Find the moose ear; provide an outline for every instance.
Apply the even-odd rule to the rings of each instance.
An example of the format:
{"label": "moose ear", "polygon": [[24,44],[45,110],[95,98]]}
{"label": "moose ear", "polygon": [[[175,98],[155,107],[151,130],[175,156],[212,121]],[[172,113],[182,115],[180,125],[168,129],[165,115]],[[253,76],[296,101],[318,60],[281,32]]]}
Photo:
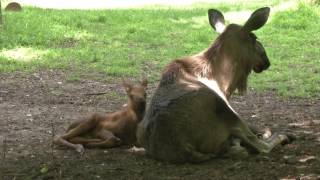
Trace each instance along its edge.
{"label": "moose ear", "polygon": [[148,80],[146,79],[144,79],[141,83],[141,85],[145,87],[146,88],[148,84]]}
{"label": "moose ear", "polygon": [[262,27],[267,21],[269,16],[270,10],[270,8],[269,7],[265,7],[258,9],[252,13],[250,17],[247,21],[243,27],[244,30],[248,32],[250,32],[254,30],[256,30]]}
{"label": "moose ear", "polygon": [[122,84],[125,89],[126,92],[129,93],[131,91],[132,87],[133,86],[124,80],[122,80]]}
{"label": "moose ear", "polygon": [[215,31],[219,33],[219,34],[223,32],[225,28],[225,22],[223,14],[219,11],[214,9],[210,9],[209,8],[208,13],[209,22],[213,29],[215,29]]}

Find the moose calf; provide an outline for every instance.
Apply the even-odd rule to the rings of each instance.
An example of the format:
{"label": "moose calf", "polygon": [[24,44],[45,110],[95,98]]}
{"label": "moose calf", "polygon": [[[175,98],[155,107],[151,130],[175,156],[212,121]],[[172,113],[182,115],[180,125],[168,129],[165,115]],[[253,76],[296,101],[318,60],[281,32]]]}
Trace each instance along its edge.
{"label": "moose calf", "polygon": [[129,98],[127,106],[120,110],[112,113],[104,114],[100,114],[96,113],[92,115],[88,118],[77,122],[72,123],[68,128],[66,133],[60,136],[55,137],[53,142],[58,145],[69,147],[74,149],[81,154],[84,153],[84,147],[92,148],[95,147],[105,148],[109,148],[117,146],[124,144],[130,145],[136,142],[136,131],[137,125],[142,119],[144,115],[146,103],[146,96],[147,80],[145,79],[138,85],[134,86],[126,82],[123,82],[127,95]]}

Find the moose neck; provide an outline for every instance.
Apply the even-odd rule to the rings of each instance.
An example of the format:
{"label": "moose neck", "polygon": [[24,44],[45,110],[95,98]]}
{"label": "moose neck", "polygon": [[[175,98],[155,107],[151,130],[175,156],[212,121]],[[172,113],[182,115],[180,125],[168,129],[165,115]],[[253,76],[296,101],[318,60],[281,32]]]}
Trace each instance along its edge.
{"label": "moose neck", "polygon": [[219,42],[215,42],[212,46],[207,49],[203,54],[204,59],[202,60],[207,61],[208,64],[211,64],[212,72],[212,77],[211,79],[215,80],[220,88],[220,89],[227,99],[229,99],[233,92],[237,89],[243,92],[246,88],[246,81],[247,75],[240,70],[241,71],[238,70],[242,67],[238,67],[238,65],[234,63],[236,61],[231,57],[226,55],[226,53],[222,52],[221,44]]}
{"label": "moose neck", "polygon": [[129,99],[127,108],[133,110],[137,117],[138,121],[141,121],[144,115],[146,106],[146,103],[142,101],[140,102],[135,102],[130,99]]}

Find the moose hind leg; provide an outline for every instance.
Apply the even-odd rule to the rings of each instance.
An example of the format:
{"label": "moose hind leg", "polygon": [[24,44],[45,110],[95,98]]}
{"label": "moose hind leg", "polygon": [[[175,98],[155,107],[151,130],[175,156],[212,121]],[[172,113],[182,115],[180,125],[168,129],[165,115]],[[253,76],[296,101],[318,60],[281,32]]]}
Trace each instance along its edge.
{"label": "moose hind leg", "polygon": [[269,140],[265,141],[262,140],[257,137],[249,128],[245,122],[238,118],[236,124],[231,128],[231,132],[233,136],[239,138],[244,145],[245,146],[251,150],[262,153],[268,153],[276,146],[288,140],[287,136],[283,134],[275,134],[270,137]]}
{"label": "moose hind leg", "polygon": [[192,145],[188,144],[189,145],[186,145],[185,149],[187,156],[187,160],[188,158],[189,162],[194,163],[198,163],[202,162],[207,161],[215,157],[214,154],[206,153],[202,153],[196,150]]}
{"label": "moose hind leg", "polygon": [[95,138],[81,137],[75,137],[68,140],[68,141],[74,144],[80,144],[85,145],[92,142],[100,142],[104,140],[102,139]]}
{"label": "moose hind leg", "polygon": [[60,137],[56,137],[53,141],[55,144],[68,147],[73,149],[79,153],[82,154],[84,153],[84,148],[82,144],[75,144],[68,141]]}
{"label": "moose hind leg", "polygon": [[64,146],[69,147],[74,149],[78,152],[82,154],[84,151],[83,145],[81,144],[75,144],[71,142],[70,143],[70,139],[73,139],[87,133],[93,129],[97,125],[97,121],[99,121],[103,117],[97,114],[95,114],[90,117],[90,118],[72,125],[74,127],[72,128],[68,128],[68,131],[64,134],[60,136],[55,137],[53,141],[55,144]]}
{"label": "moose hind leg", "polygon": [[248,157],[248,153],[247,149],[240,145],[241,140],[237,138],[233,138],[229,141],[231,141],[231,144],[225,148],[223,153],[221,155],[222,157],[229,158],[236,158],[240,159]]}
{"label": "moose hind leg", "polygon": [[109,148],[118,146],[123,142],[111,132],[103,129],[98,132],[97,136],[103,140],[99,142],[92,142],[86,143],[86,147],[92,148],[96,147],[105,148]]}

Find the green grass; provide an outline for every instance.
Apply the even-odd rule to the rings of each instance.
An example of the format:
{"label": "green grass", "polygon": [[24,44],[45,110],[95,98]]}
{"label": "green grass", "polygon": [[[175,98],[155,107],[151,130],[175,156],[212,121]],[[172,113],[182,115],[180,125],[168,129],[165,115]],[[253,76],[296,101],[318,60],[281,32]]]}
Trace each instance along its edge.
{"label": "green grass", "polygon": [[297,10],[292,10],[279,13],[274,16],[272,21],[267,26],[257,33],[265,46],[272,64],[271,68],[262,75],[256,75],[251,78],[251,82],[252,86],[258,89],[275,89],[280,95],[287,96],[309,97],[316,96],[320,97],[320,7],[312,7],[301,4]]}
{"label": "green grass", "polygon": [[[224,11],[253,10],[258,7],[270,5],[276,5],[282,1],[274,0],[264,3],[260,1],[250,4],[243,3],[233,4],[196,4],[190,8],[170,8],[148,7],[141,9],[107,10],[94,11],[74,10],[46,10],[35,8],[25,8],[21,13],[4,13],[5,24],[1,30],[0,39],[0,72],[8,72],[21,71],[32,72],[45,69],[64,70],[68,71],[71,69],[74,74],[69,77],[69,81],[79,81],[82,74],[88,74],[94,71],[112,76],[144,76],[148,75],[150,79],[157,80],[163,67],[174,58],[191,55],[205,49],[216,38],[217,34],[213,32],[207,21],[207,9],[214,7]],[[299,96],[304,97],[319,96],[320,72],[320,7],[312,7],[301,4],[298,9],[283,11],[275,13],[266,26],[256,33],[265,46],[272,64],[271,68],[265,74],[253,75],[250,79],[252,88],[260,90],[273,89],[283,96]]]}

